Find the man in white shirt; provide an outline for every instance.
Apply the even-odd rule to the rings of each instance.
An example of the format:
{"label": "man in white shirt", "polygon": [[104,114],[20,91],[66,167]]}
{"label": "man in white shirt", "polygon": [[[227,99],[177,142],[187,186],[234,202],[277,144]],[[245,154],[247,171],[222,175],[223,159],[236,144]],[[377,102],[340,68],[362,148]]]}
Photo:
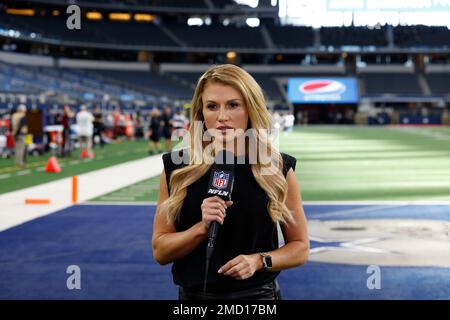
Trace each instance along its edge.
{"label": "man in white shirt", "polygon": [[284,123],[284,130],[285,134],[292,132],[294,125],[295,119],[294,115],[290,113],[286,113],[283,117]]}
{"label": "man in white shirt", "polygon": [[188,121],[187,117],[183,114],[183,111],[180,107],[176,112],[172,120],[174,129],[178,131],[177,132],[179,135],[179,137],[182,137],[187,129]]}
{"label": "man in white shirt", "polygon": [[81,150],[83,156],[83,153],[88,156],[92,156],[91,149],[92,145],[93,127],[94,116],[87,110],[86,106],[81,106],[80,110],[76,116],[77,127],[78,127],[77,133]]}

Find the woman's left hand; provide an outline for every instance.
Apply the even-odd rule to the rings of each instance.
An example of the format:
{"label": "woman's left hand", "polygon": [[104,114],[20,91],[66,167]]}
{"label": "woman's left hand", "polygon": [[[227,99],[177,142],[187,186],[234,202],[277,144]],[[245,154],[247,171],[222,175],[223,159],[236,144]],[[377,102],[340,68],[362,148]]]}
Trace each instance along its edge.
{"label": "woman's left hand", "polygon": [[234,278],[239,280],[243,280],[251,277],[258,270],[262,268],[262,260],[260,254],[252,254],[250,255],[240,255],[229,261],[218,270],[218,273],[226,276],[230,276]]}

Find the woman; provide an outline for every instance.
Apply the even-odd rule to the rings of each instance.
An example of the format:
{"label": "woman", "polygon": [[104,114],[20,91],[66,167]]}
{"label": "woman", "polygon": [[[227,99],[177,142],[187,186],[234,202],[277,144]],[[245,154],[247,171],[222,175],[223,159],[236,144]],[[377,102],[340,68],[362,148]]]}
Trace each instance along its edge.
{"label": "woman", "polygon": [[[306,220],[302,206],[299,187],[295,175],[295,158],[278,152],[266,138],[265,132],[271,129],[270,115],[266,108],[262,90],[253,78],[244,70],[234,65],[213,66],[200,77],[192,101],[191,123],[202,121],[200,126],[191,125],[189,132],[191,139],[190,148],[178,154],[188,160],[188,164],[177,164],[173,156],[175,152],[163,155],[164,167],[161,177],[157,210],[155,216],[152,244],[154,257],[161,264],[173,263],[172,273],[174,281],[180,288],[179,299],[281,299],[276,279],[281,270],[298,266],[306,262],[309,251]],[[216,196],[206,196],[212,161],[215,155],[224,148],[234,153],[236,161],[245,163],[235,165],[235,177],[232,201],[225,201]],[[214,220],[220,224],[207,278],[206,293],[204,289],[206,246],[209,226]],[[266,146],[272,164],[277,164],[274,171],[267,170],[267,161],[263,163],[264,155],[254,154],[252,142]],[[285,244],[279,248],[277,225],[281,227]],[[241,139],[248,130],[253,130],[248,139]]]}

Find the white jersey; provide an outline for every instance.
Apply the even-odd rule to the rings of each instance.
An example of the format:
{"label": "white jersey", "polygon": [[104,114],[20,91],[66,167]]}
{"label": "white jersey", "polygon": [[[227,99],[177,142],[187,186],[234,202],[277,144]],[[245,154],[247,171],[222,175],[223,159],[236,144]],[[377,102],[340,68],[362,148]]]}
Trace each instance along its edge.
{"label": "white jersey", "polygon": [[290,114],[289,115],[285,115],[284,118],[284,126],[286,127],[290,127],[294,126],[295,119],[294,115]]}
{"label": "white jersey", "polygon": [[78,128],[77,133],[78,131],[78,136],[92,136],[93,134],[93,126],[94,116],[88,111],[81,111],[77,113],[76,118],[77,126]]}

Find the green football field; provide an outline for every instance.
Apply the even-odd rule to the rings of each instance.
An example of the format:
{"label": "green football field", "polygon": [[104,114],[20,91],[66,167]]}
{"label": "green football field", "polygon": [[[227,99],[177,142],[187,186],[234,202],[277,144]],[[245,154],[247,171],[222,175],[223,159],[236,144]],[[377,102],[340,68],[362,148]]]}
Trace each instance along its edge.
{"label": "green football field", "polygon": [[[302,196],[305,201],[384,200],[450,200],[450,128],[446,127],[419,128],[415,127],[402,128],[386,127],[327,127],[298,127],[288,135],[280,134],[280,150],[294,156],[298,159],[296,173],[302,189]],[[156,201],[159,188],[159,176],[116,191],[93,200],[109,202],[141,202]]]}

